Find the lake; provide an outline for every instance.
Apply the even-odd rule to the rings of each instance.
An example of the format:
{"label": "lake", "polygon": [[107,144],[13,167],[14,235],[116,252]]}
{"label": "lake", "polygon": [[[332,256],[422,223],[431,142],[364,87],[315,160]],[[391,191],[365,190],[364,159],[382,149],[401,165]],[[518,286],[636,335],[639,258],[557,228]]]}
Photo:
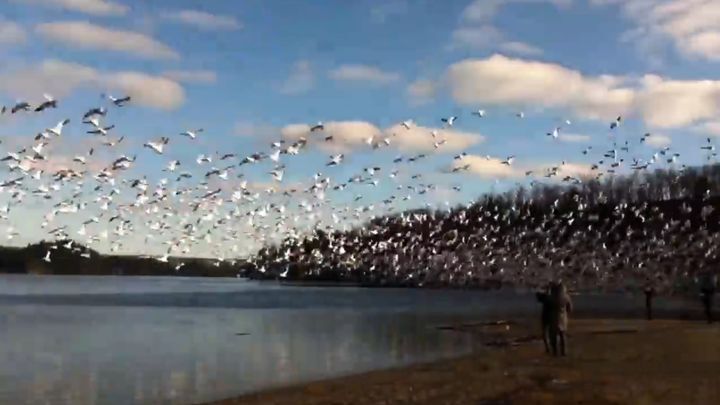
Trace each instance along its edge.
{"label": "lake", "polygon": [[[452,290],[374,289],[347,287],[288,286],[237,279],[2,275],[0,283],[0,403],[25,404],[187,404],[223,398],[267,388],[461,355],[478,348],[467,334],[439,330],[437,326],[520,313],[534,313],[539,310],[531,296],[508,293]],[[618,308],[637,305],[636,299],[612,300]]]}

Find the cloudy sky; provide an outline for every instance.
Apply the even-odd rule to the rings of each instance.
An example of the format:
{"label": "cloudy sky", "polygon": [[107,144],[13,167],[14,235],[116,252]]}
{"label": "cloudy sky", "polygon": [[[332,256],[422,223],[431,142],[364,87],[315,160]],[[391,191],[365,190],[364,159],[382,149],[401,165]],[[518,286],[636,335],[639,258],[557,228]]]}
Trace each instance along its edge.
{"label": "cloudy sky", "polygon": [[[0,135],[7,150],[63,118],[72,117],[65,143],[54,151],[55,164],[64,164],[88,144],[78,116],[92,106],[102,105],[101,92],[133,96],[133,105],[112,112],[111,121],[129,141],[124,147],[140,149],[137,171],[155,180],[169,158],[192,162],[199,153],[230,152],[244,156],[256,151],[267,151],[271,141],[308,137],[308,126],[322,120],[333,143],[311,142],[309,150],[288,160],[283,184],[308,184],[319,170],[341,183],[367,166],[379,164],[391,171],[395,156],[430,155],[417,164],[398,167],[400,180],[384,177],[377,187],[348,190],[332,197],[337,204],[349,204],[361,192],[367,204],[393,196],[396,186],[418,173],[435,191],[394,205],[394,209],[430,204],[467,202],[484,192],[529,182],[526,170],[540,172],[565,160],[563,175],[583,175],[615,141],[631,143],[630,156],[648,160],[656,150],[668,146],[681,154],[681,163],[698,164],[705,160],[699,149],[707,136],[720,136],[720,2],[713,0],[402,0],[314,1],[274,0],[217,1],[184,0],[161,2],[110,0],[0,0],[0,104],[9,105],[19,100],[40,101],[44,92],[61,99],[61,107],[42,115],[1,118]],[[158,157],[140,150],[143,142],[170,135],[167,156]],[[258,184],[273,184],[265,163],[244,170],[247,179]],[[197,142],[176,141],[179,131],[203,127],[205,131]],[[373,151],[365,141],[370,136],[391,138],[391,145]],[[467,172],[448,174],[460,152],[466,152]],[[339,168],[324,167],[330,154],[343,152],[347,157]],[[453,128],[444,128],[440,117],[459,116]],[[623,118],[622,126],[611,135],[609,125],[620,114]],[[517,156],[512,168],[499,163],[511,154]],[[545,135],[561,125],[557,140]],[[409,131],[399,124],[410,119],[415,124]],[[470,114],[479,109],[487,111],[484,119]],[[646,131],[652,134],[643,145],[638,141]],[[580,153],[591,145],[594,153]]]}

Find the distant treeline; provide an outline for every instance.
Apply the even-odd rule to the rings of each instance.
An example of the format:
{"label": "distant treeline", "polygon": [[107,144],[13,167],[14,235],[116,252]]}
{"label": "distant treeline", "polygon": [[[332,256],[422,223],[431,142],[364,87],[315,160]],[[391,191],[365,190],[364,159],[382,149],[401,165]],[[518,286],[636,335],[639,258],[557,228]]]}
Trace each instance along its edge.
{"label": "distant treeline", "polygon": [[589,178],[578,181],[569,177],[562,182],[535,183],[529,187],[520,186],[505,193],[484,195],[471,205],[442,211],[418,210],[374,218],[366,224],[346,232],[319,229],[304,238],[288,238],[278,244],[265,246],[251,260],[255,266],[246,274],[252,277],[316,280],[349,281],[373,285],[416,286],[453,286],[493,288],[506,284],[537,285],[552,277],[560,277],[580,288],[623,288],[647,283],[676,292],[690,289],[697,272],[717,269],[720,223],[720,164],[636,172],[632,174]]}
{"label": "distant treeline", "polygon": [[[68,249],[68,241],[44,241],[24,247],[0,247],[0,273],[21,273],[44,274],[77,275],[127,275],[226,277],[234,277],[241,273],[246,265],[244,261],[226,261],[220,262],[214,259],[198,258],[182,258],[170,257],[167,263],[151,258],[127,255],[103,255],[94,250],[73,243]],[[50,262],[43,260],[47,253],[50,252]],[[177,268],[180,263],[185,263],[181,267]]]}

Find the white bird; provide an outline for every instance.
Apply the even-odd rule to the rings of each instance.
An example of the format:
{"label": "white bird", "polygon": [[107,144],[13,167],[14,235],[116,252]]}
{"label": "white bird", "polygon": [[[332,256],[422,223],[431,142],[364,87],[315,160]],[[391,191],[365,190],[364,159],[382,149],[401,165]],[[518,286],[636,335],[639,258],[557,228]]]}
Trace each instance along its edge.
{"label": "white bird", "polygon": [[525,117],[525,116],[524,112],[520,111],[521,112],[516,113],[516,117],[521,119]]}
{"label": "white bird", "polygon": [[515,156],[513,155],[506,157],[506,160],[505,160],[500,163],[510,166],[514,162]]}
{"label": "white bird", "polygon": [[483,118],[484,117],[486,113],[485,110],[479,109],[481,110],[473,111],[472,114],[477,116],[481,118]]}
{"label": "white bird", "polygon": [[547,136],[551,136],[555,139],[557,139],[559,136],[560,127],[555,127],[552,132],[548,132],[547,135]]}
{"label": "white bird", "polygon": [[173,160],[169,162],[166,168],[167,171],[174,172],[179,164],[180,166],[180,161],[176,160]]}
{"label": "white bird", "polygon": [[115,141],[107,141],[103,142],[103,144],[104,146],[113,147],[118,144],[120,143],[124,140],[124,136],[121,136],[120,138]]}
{"label": "white bird", "polygon": [[447,125],[447,126],[452,127],[454,123],[457,118],[456,116],[451,116],[447,118],[442,118],[441,121]]}
{"label": "white bird", "polygon": [[198,134],[204,131],[202,128],[200,128],[193,131],[190,130],[180,133],[180,135],[189,137],[191,139],[196,139],[197,135]]}
{"label": "white bird", "polygon": [[344,157],[344,155],[342,154],[337,154],[339,155],[334,155],[330,156],[331,160],[327,164],[327,166],[331,166],[338,165],[343,161]]}
{"label": "white bird", "polygon": [[113,97],[112,95],[107,95],[107,97],[114,105],[118,107],[122,107],[123,105],[131,100],[131,96],[127,96],[120,98]]}
{"label": "white bird", "polygon": [[610,124],[610,128],[611,130],[616,128],[620,126],[622,119],[622,117],[620,116],[618,116],[615,121]]}
{"label": "white bird", "polygon": [[275,149],[269,156],[269,158],[276,163],[279,162],[280,154],[280,149]]}
{"label": "white bird", "polygon": [[407,130],[411,129],[412,124],[413,126],[413,121],[411,120],[406,120],[401,123],[401,125],[407,129]]}
{"label": "white bird", "polygon": [[86,132],[89,134],[107,136],[109,130],[113,129],[116,125],[109,125],[111,126],[103,127],[97,126],[95,130],[92,130]]}
{"label": "white bird", "polygon": [[146,142],[146,143],[142,145],[151,149],[157,153],[158,154],[162,154],[163,152],[164,147],[169,141],[170,140],[166,137],[161,137],[160,141],[159,142],[151,141]]}
{"label": "white bird", "polygon": [[42,150],[44,147],[45,146],[49,144],[45,142],[40,142],[40,143],[36,145],[31,148],[37,155],[42,155]]}
{"label": "white bird", "polygon": [[46,253],[46,254],[42,260],[48,263],[51,263],[51,257],[50,259],[51,252],[48,250]]}
{"label": "white bird", "polygon": [[61,134],[64,126],[68,124],[70,121],[69,119],[65,119],[61,121],[54,127],[53,128],[49,128],[45,131],[59,137]]}
{"label": "white bird", "polygon": [[284,174],[284,171],[280,169],[274,169],[276,170],[272,170],[270,173],[276,181],[281,182]]}

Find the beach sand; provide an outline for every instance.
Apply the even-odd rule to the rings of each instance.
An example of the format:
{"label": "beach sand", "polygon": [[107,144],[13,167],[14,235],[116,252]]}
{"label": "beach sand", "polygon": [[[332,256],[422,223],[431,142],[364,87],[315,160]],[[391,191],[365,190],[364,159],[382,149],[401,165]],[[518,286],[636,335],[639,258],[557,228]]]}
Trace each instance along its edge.
{"label": "beach sand", "polygon": [[456,359],[368,373],[273,390],[215,402],[214,405],[246,404],[374,404],[608,404],[720,404],[720,324],[708,325],[699,321],[582,319],[572,321],[570,327],[569,353],[565,359],[546,356],[535,322],[521,321],[507,325],[459,325],[442,328],[442,333],[471,333],[488,346],[471,355]]}

